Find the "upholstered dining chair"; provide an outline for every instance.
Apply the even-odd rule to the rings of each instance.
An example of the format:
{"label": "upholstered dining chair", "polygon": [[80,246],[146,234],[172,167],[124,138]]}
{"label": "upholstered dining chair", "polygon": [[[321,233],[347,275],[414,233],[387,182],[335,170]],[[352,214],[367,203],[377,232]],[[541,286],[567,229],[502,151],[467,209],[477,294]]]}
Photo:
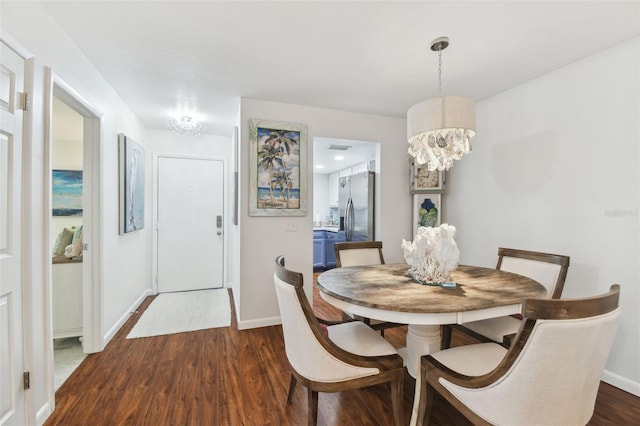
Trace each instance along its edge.
{"label": "upholstered dining chair", "polygon": [[[318,402],[318,392],[335,392],[356,389],[380,383],[390,382],[391,400],[395,426],[403,425],[402,405],[404,372],[403,360],[391,344],[369,327],[360,321],[340,322],[326,322],[316,318],[303,289],[303,274],[286,269],[283,255],[275,260],[275,272],[273,278],[279,306],[284,336],[286,354],[292,371],[287,403],[291,404],[297,382],[302,383],[308,390],[308,425],[315,425],[317,420]],[[321,324],[327,325],[324,329]]]}
{"label": "upholstered dining chair", "polygon": [[614,284],[608,293],[595,297],[579,299],[530,299],[525,301],[523,308],[524,320],[517,336],[509,350],[495,343],[480,343],[443,350],[421,358],[420,393],[417,424],[422,425],[430,417],[435,392],[439,393],[475,425],[586,425],[592,416],[601,376],[611,348],[620,314],[618,303],[620,287]]}
{"label": "upholstered dining chair", "polygon": [[[547,291],[547,298],[559,299],[561,296],[568,271],[570,256],[499,247],[498,252],[498,260],[496,269],[519,274],[535,280],[544,286]],[[510,343],[521,324],[521,318],[517,316],[504,316],[465,323],[460,325],[453,324],[442,327],[442,339],[441,348],[445,349],[450,347],[452,327],[463,332],[482,342],[497,342],[508,348]]]}
{"label": "upholstered dining chair", "polygon": [[[336,267],[342,267],[353,266],[376,265],[385,263],[382,250],[382,241],[357,241],[355,242],[345,242],[335,243],[334,248],[336,259]],[[372,328],[379,331],[384,337],[384,330],[390,328],[403,326],[403,324],[388,322],[357,316],[349,312],[343,312],[343,319],[356,319],[364,322]]]}

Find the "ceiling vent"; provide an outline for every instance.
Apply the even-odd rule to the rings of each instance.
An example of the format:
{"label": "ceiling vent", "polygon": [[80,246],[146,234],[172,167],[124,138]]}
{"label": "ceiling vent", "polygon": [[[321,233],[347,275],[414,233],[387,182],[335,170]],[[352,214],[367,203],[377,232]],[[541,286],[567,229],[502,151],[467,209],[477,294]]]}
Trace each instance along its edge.
{"label": "ceiling vent", "polygon": [[329,150],[333,150],[344,151],[348,150],[352,147],[351,146],[345,145],[336,145],[332,144],[331,146],[330,144]]}

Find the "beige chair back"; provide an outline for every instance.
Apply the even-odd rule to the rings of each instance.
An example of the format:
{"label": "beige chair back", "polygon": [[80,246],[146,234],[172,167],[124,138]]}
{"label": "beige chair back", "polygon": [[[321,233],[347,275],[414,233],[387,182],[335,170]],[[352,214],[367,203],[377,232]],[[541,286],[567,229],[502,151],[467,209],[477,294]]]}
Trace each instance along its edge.
{"label": "beige chair back", "polygon": [[[523,312],[527,320],[516,341],[502,362],[493,372],[499,372],[503,366],[506,370],[494,381],[476,388],[460,387],[440,377],[441,385],[483,419],[496,425],[568,425],[587,424],[592,415],[602,373],[613,342],[620,315],[618,304],[619,286],[613,285],[610,293],[596,298],[565,300],[526,300]],[[591,316],[597,310],[600,314]]]}
{"label": "beige chair back", "polygon": [[497,269],[522,275],[530,278],[542,284],[547,290],[547,298],[560,298],[564,285],[569,265],[569,256],[560,255],[523,250],[504,248],[500,247],[498,251],[499,258],[498,259]]}
{"label": "beige chair back", "polygon": [[336,256],[336,263],[337,267],[372,265],[385,264],[382,252],[382,242],[378,241],[359,241],[357,242],[351,242],[335,243],[334,248]]}

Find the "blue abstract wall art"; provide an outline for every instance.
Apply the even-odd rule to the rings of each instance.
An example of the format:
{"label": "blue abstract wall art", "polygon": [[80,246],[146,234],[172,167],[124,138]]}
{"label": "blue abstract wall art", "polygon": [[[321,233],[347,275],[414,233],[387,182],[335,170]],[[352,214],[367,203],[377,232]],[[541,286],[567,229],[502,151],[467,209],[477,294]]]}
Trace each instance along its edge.
{"label": "blue abstract wall art", "polygon": [[52,216],[82,216],[83,175],[82,170],[52,170]]}

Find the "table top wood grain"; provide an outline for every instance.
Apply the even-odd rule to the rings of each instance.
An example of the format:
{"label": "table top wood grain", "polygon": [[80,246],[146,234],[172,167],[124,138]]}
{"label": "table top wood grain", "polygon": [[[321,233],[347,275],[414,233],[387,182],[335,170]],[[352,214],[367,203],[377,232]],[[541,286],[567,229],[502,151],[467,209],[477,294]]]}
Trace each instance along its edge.
{"label": "table top wood grain", "polygon": [[403,263],[378,265],[344,267],[326,271],[318,276],[318,286],[320,291],[348,303],[382,310],[413,313],[449,313],[479,310],[522,303],[523,299],[545,297],[546,289],[534,280],[517,274],[490,268],[461,265],[451,273],[452,279],[458,285],[454,288],[446,288],[416,283],[408,274],[409,265]]}

